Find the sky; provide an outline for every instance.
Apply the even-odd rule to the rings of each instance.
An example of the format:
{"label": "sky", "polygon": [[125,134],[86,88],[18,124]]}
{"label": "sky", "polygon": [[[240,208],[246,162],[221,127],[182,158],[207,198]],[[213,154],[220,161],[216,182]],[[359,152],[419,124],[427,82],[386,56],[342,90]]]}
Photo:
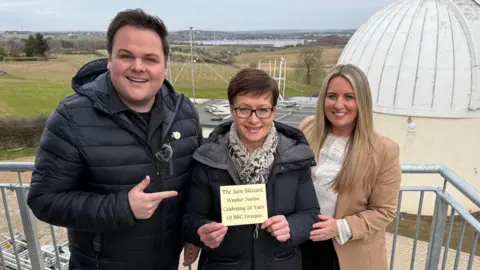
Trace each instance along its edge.
{"label": "sky", "polygon": [[310,29],[314,30],[327,29],[355,29],[376,12],[395,0],[239,0],[235,1],[219,0],[99,0],[0,0],[0,31],[11,30],[38,31],[106,31],[109,23],[117,12],[129,8],[141,8],[148,12],[161,17],[170,31],[186,30],[192,25],[195,29],[227,31],[242,31],[290,29]]}

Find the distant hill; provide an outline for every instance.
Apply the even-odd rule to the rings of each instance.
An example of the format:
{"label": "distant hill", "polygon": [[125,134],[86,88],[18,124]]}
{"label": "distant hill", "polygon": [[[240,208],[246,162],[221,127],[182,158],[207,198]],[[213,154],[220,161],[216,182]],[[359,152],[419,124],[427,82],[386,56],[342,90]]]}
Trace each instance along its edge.
{"label": "distant hill", "polygon": [[[209,30],[193,29],[195,40],[239,40],[262,39],[296,39],[315,40],[321,37],[330,35],[347,36],[351,36],[355,31],[355,29],[276,29],[266,30],[244,31],[219,31]],[[85,39],[106,40],[106,31],[42,31],[44,32],[39,32],[47,38],[71,40]],[[27,31],[22,31],[8,30],[10,31],[0,32],[0,36],[4,39],[19,39],[28,37],[31,33],[33,35],[37,32]],[[169,36],[170,40],[176,42],[189,42],[190,38],[190,30],[182,30],[178,31],[170,31]]]}

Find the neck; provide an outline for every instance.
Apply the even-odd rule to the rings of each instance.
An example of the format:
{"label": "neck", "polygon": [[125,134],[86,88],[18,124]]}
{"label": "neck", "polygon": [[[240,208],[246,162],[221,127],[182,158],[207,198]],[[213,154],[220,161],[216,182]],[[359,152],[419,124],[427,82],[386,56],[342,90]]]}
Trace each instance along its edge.
{"label": "neck", "polygon": [[353,128],[338,128],[332,127],[331,129],[331,133],[336,136],[339,137],[350,137],[353,132]]}

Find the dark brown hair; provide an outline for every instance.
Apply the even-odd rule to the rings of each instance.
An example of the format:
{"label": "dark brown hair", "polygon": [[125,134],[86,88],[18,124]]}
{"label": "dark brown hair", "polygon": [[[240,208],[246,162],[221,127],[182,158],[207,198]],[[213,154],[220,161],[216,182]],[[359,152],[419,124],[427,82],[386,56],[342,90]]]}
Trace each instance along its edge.
{"label": "dark brown hair", "polygon": [[228,87],[228,99],[230,104],[232,105],[236,97],[242,95],[248,95],[261,96],[270,93],[272,94],[272,105],[275,106],[277,105],[277,100],[279,95],[279,91],[277,82],[264,71],[259,69],[251,68],[246,68],[239,71],[231,80]]}
{"label": "dark brown hair", "polygon": [[126,26],[133,26],[142,29],[146,29],[151,30],[157,33],[161,40],[165,59],[166,60],[168,59],[169,51],[168,32],[166,27],[163,22],[159,17],[151,15],[146,13],[141,9],[128,9],[118,13],[113,19],[110,24],[108,28],[107,35],[107,50],[110,56],[112,53],[113,44],[116,33],[123,27]]}

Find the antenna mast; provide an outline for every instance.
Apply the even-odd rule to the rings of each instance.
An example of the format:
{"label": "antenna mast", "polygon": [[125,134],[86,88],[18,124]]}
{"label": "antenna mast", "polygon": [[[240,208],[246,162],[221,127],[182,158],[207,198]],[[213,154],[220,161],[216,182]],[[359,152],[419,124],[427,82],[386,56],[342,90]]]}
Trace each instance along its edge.
{"label": "antenna mast", "polygon": [[192,83],[192,87],[193,103],[196,104],[195,94],[195,90],[194,73],[194,61],[193,44],[193,27],[190,27],[190,47],[191,65],[191,69]]}

